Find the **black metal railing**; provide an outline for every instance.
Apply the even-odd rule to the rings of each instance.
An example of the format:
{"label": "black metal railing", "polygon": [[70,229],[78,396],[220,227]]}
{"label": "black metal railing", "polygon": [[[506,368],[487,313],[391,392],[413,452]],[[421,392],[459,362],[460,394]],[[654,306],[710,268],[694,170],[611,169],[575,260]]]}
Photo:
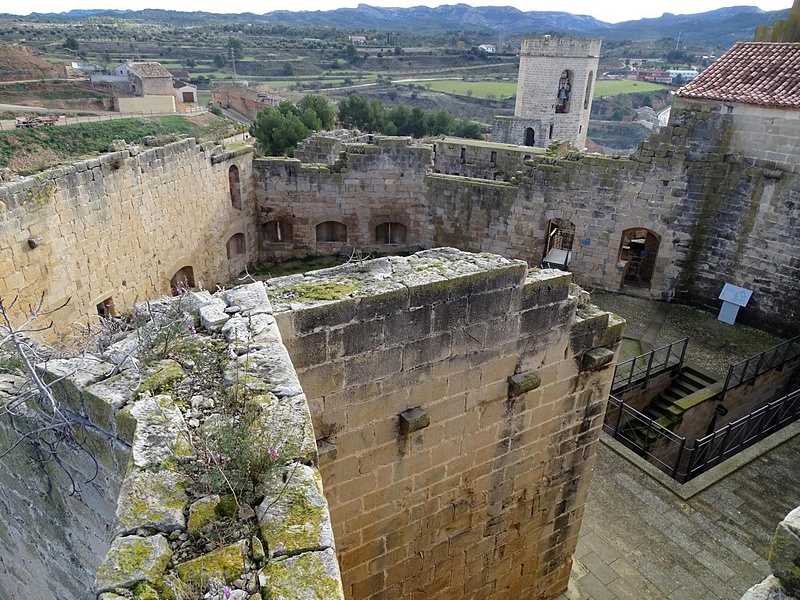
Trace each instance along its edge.
{"label": "black metal railing", "polygon": [[782,367],[786,362],[800,356],[800,336],[797,336],[729,367],[721,397],[722,400],[727,391],[746,383],[754,383],[757,376],[770,369]]}
{"label": "black metal railing", "polygon": [[692,456],[687,469],[687,480],[711,468],[800,418],[800,389],[772,402],[696,441],[692,451]]}
{"label": "black metal railing", "polygon": [[646,458],[661,470],[676,478],[681,459],[685,451],[686,439],[678,435],[614,396],[609,396],[607,408],[603,426],[604,431],[638,454]]}
{"label": "black metal railing", "polygon": [[634,382],[642,382],[642,387],[646,387],[653,372],[658,372],[666,368],[683,364],[688,343],[688,337],[650,352],[619,363],[616,367],[611,389],[615,391]]}
{"label": "black metal railing", "polygon": [[687,440],[661,425],[614,396],[610,396],[603,426],[604,431],[635,452],[680,483],[688,481],[800,418],[800,389],[770,403],[702,438],[696,440],[692,447],[688,447]]}

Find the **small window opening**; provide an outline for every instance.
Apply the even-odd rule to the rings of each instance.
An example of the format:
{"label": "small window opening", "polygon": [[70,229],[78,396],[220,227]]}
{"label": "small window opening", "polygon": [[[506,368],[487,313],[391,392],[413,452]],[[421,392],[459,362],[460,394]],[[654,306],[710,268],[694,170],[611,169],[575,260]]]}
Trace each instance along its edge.
{"label": "small window opening", "polygon": [[235,256],[246,254],[246,250],[245,237],[243,233],[237,233],[229,239],[226,245],[227,258],[230,259]]}
{"label": "small window opening", "polygon": [[465,162],[466,158],[466,147],[462,147],[460,153],[460,160],[463,164]]}
{"label": "small window opening", "polygon": [[196,287],[193,271],[193,267],[189,266],[184,266],[173,275],[170,281],[170,288],[173,295],[179,295],[185,291]]}
{"label": "small window opening", "polygon": [[497,152],[495,151],[491,151],[490,158],[490,162],[495,163],[497,160]]}
{"label": "small window opening", "polygon": [[524,145],[529,146],[535,146],[535,133],[532,127],[528,127],[525,131],[525,136]]}
{"label": "small window opening", "polygon": [[375,232],[375,241],[379,244],[404,245],[406,242],[406,235],[407,229],[405,225],[397,222],[387,222],[377,226]]}
{"label": "small window opening", "polygon": [[316,225],[316,236],[317,242],[347,242],[347,226],[343,223],[332,221],[327,221]]}
{"label": "small window opening", "polygon": [[102,318],[109,318],[117,316],[117,311],[112,297],[109,297],[96,305],[98,315]]}
{"label": "small window opening", "polygon": [[293,227],[291,223],[284,221],[272,220],[274,221],[269,221],[262,226],[262,237],[264,241],[271,243],[292,242],[293,240]]}
{"label": "small window opening", "polygon": [[587,81],[585,96],[583,109],[585,110],[589,108],[591,94],[593,82],[593,72],[590,70]]}
{"label": "small window opening", "polygon": [[549,139],[553,139],[554,128],[554,124],[550,124],[549,129]]}
{"label": "small window opening", "polygon": [[231,203],[234,208],[241,210],[242,208],[239,170],[236,165],[232,165],[229,170],[229,183],[231,199]]}
{"label": "small window opening", "polygon": [[564,70],[559,79],[556,101],[555,113],[568,113],[570,108],[570,101],[572,85],[572,73],[568,70]]}

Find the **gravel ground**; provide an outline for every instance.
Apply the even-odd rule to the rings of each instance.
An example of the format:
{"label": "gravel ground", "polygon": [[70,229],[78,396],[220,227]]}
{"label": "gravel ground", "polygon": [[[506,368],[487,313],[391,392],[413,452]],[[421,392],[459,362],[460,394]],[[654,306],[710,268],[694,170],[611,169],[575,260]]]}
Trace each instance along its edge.
{"label": "gravel ground", "polygon": [[[725,376],[729,365],[743,360],[780,343],[783,339],[742,324],[728,325],[717,320],[717,315],[675,303],[669,303],[667,318],[654,341],[657,348],[689,336],[686,361],[707,371],[720,378]],[[618,314],[629,321],[624,336],[638,338],[645,331],[650,321],[663,303],[635,298],[618,294],[594,291],[591,296],[592,302],[601,308]]]}

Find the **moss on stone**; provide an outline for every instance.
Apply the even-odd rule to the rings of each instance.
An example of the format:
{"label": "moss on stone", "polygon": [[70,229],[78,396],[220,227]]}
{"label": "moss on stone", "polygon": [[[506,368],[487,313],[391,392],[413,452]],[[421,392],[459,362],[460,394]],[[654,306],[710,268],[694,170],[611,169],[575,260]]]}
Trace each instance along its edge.
{"label": "moss on stone", "polygon": [[338,572],[330,563],[335,564],[335,558],[331,549],[320,552],[309,552],[293,557],[276,561],[271,561],[260,573],[260,578],[263,583],[261,592],[264,597],[273,600],[294,600],[298,598],[305,598],[319,600],[337,600],[343,598],[343,592]]}
{"label": "moss on stone", "polygon": [[187,528],[190,533],[195,533],[210,522],[215,519],[217,507],[221,498],[217,495],[212,495],[201,499],[193,503],[189,509],[189,515]]}
{"label": "moss on stone", "polygon": [[280,289],[275,295],[278,299],[293,302],[331,301],[340,299],[358,290],[357,286],[351,283],[346,283],[335,281],[330,282],[302,283],[284,288]]}
{"label": "moss on stone", "polygon": [[173,360],[167,360],[159,361],[155,366],[155,372],[151,375],[144,379],[138,389],[138,393],[151,392],[153,395],[169,391],[176,382],[182,379],[186,376],[185,372],[179,363]]}
{"label": "moss on stone", "polygon": [[247,554],[247,540],[242,540],[236,543],[216,550],[181,564],[177,566],[177,572],[180,579],[185,583],[198,585],[205,584],[211,576],[215,576],[229,582],[241,576],[245,571],[245,562]]}
{"label": "moss on stone", "polygon": [[159,600],[160,597],[158,591],[147,582],[139,582],[133,589],[134,598],[137,600]]}

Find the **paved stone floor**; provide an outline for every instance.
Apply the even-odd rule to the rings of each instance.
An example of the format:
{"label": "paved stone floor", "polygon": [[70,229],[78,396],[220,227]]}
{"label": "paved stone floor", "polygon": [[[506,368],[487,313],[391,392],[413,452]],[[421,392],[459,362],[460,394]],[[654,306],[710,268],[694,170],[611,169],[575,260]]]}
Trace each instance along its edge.
{"label": "paved stone floor", "polygon": [[796,436],[737,470],[689,499],[684,501],[604,444],[600,444],[596,466],[584,517],[569,590],[559,600],[654,600],[663,599],[698,600],[715,599],[738,600],[746,590],[769,574],[766,558],[773,533],[779,521],[793,508],[800,504],[800,436]]}

